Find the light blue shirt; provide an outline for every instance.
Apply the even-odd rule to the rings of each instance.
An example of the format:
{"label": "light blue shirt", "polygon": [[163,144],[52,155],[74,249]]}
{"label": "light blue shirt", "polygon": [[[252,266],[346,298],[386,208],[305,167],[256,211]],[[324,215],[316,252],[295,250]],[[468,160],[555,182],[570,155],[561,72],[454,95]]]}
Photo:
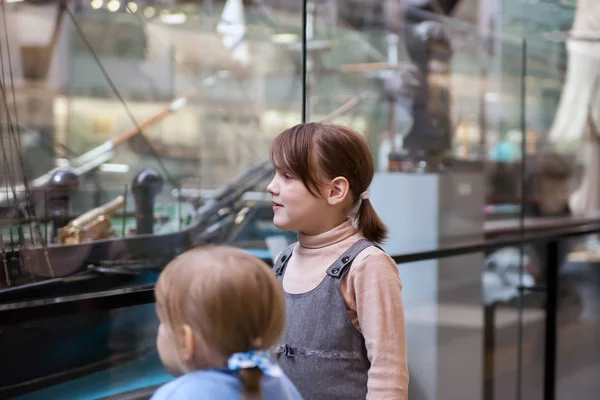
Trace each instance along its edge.
{"label": "light blue shirt", "polygon": [[[160,387],[154,394],[150,400],[202,400],[207,399],[230,400],[242,400],[244,387],[238,376],[238,371],[222,370],[202,370],[186,374]],[[286,376],[274,377],[264,375],[261,381],[263,400],[303,400],[296,388]]]}

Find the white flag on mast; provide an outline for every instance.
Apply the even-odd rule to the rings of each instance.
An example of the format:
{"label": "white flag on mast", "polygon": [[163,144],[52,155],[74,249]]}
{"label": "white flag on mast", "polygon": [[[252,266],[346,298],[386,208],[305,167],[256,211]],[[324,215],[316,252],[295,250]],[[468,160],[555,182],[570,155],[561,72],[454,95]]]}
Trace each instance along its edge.
{"label": "white flag on mast", "polygon": [[227,0],[217,28],[217,32],[222,35],[223,44],[230,52],[233,59],[243,65],[247,65],[250,61],[249,52],[249,48],[246,35],[246,30],[243,5],[242,0]]}

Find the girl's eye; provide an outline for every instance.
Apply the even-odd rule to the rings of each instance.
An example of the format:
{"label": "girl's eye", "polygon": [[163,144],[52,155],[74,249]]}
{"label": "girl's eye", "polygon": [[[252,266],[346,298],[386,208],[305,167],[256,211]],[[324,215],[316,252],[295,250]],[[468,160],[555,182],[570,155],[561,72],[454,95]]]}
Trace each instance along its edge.
{"label": "girl's eye", "polygon": [[285,171],[281,171],[277,173],[285,179],[293,179],[294,176],[289,172]]}

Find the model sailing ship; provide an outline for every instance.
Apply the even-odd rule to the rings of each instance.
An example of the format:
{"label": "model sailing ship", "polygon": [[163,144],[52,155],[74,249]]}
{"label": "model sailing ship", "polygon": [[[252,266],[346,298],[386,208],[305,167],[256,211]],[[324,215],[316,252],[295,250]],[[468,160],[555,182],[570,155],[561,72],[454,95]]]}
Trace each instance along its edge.
{"label": "model sailing ship", "polygon": [[[272,168],[269,161],[262,161],[212,193],[210,197],[196,198],[190,201],[180,196],[174,200],[175,215],[167,216],[166,221],[158,221],[154,214],[156,198],[165,188],[165,177],[155,169],[141,170],[134,178],[129,191],[93,209],[78,215],[71,215],[73,199],[87,173],[97,169],[114,156],[117,147],[135,137],[143,137],[143,131],[184,107],[190,96],[185,95],[175,99],[159,112],[140,124],[134,121],[134,128],[101,145],[38,177],[26,177],[15,91],[9,89],[8,75],[12,86],[12,66],[10,57],[2,57],[2,71],[7,71],[2,87],[3,115],[7,129],[2,132],[2,152],[4,180],[0,193],[0,208],[3,215],[0,238],[0,302],[4,294],[25,291],[32,287],[51,284],[90,270],[106,274],[133,273],[141,269],[160,268],[180,253],[192,247],[209,243],[226,241],[234,228],[237,215],[244,205],[243,195],[272,175]],[[50,43],[49,60],[65,15],[69,16],[82,40],[88,43],[72,13],[62,1],[57,12],[56,25]],[[125,212],[128,193],[135,198],[135,225],[133,229],[125,229],[128,216]],[[114,85],[110,85],[117,97],[122,98]],[[116,223],[123,224],[122,229],[113,229]],[[98,57],[93,57],[99,67],[103,69]],[[94,55],[91,45],[88,50]]]}

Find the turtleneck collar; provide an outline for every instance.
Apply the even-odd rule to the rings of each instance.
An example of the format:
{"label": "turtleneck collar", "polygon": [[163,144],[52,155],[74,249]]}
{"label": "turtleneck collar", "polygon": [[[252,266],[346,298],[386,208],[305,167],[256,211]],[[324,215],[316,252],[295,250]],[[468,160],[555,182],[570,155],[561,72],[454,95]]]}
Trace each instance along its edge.
{"label": "turtleneck collar", "polygon": [[309,236],[298,232],[298,240],[301,247],[312,249],[317,249],[326,247],[342,241],[359,232],[352,222],[352,219],[347,219],[346,221],[334,228],[326,232],[313,236]]}

